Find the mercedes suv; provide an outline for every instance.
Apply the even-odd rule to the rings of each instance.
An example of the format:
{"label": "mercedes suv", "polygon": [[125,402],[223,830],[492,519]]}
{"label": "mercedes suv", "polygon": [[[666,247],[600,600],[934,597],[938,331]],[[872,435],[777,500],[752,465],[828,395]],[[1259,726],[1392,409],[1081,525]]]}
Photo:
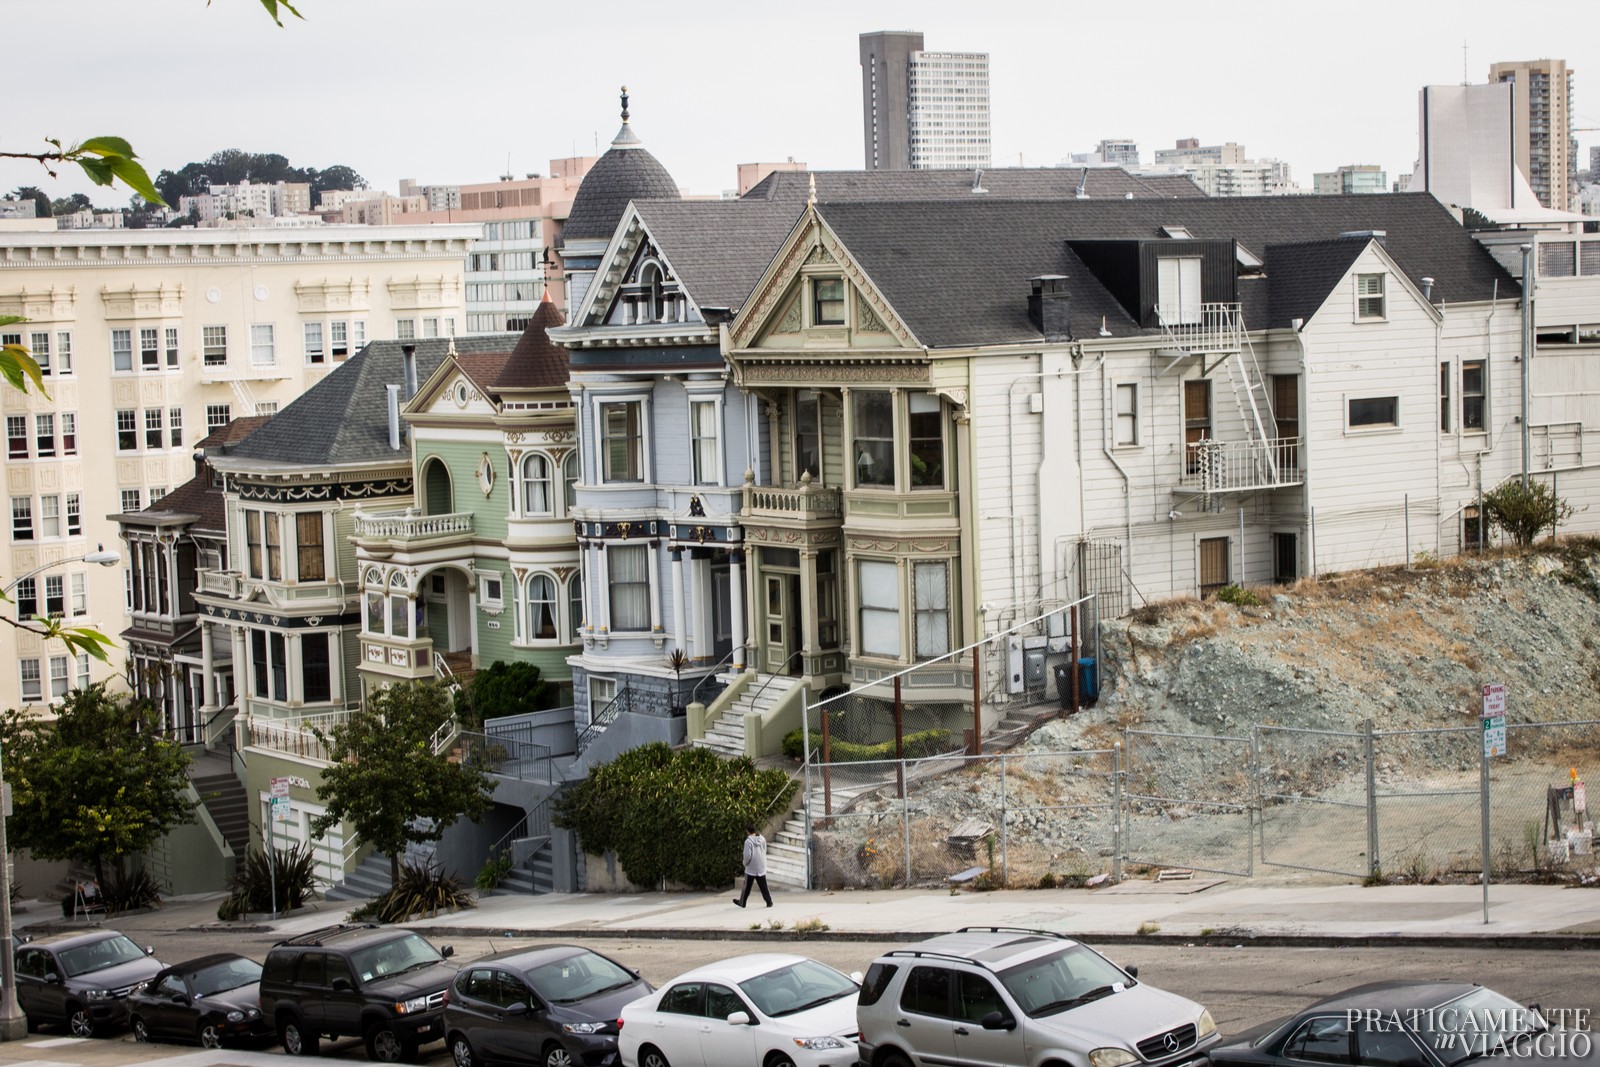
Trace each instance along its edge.
{"label": "mercedes suv", "polygon": [[1205,1062],[1205,1051],[1220,1039],[1210,1013],[1197,1003],[1137,981],[1136,968],[1121,969],[1089,947],[1058,933],[1008,928],[967,928],[879,956],[866,974],[858,1002],[859,1058],[866,1067],[901,1067],[956,1063],[985,1067],[1035,1067],[1052,1062],[1079,1067],[1184,1067]]}

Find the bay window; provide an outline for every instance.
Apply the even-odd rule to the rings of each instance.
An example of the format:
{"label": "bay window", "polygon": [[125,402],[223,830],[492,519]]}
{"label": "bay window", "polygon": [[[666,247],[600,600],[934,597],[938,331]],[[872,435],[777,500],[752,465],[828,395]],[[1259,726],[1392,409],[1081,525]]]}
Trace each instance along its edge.
{"label": "bay window", "polygon": [[580,571],[574,573],[568,583],[568,591],[570,636],[573,641],[581,640],[581,631],[584,618],[582,575]]}
{"label": "bay window", "polygon": [[557,639],[559,630],[557,621],[556,592],[554,580],[549,575],[532,575],[527,582],[527,606],[525,639],[531,641],[545,641]]}
{"label": "bay window", "polygon": [[601,450],[603,459],[603,479],[607,482],[638,482],[644,480],[642,409],[641,401],[602,402],[599,406]]}
{"label": "bay window", "polygon": [[650,626],[648,547],[644,545],[616,545],[609,548],[607,560],[610,572],[610,628],[611,632],[628,631],[647,631]]}
{"label": "bay window", "polygon": [[895,478],[894,445],[894,418],[893,395],[887,391],[859,391],[852,394],[855,482],[857,486],[878,486],[893,487]]}
{"label": "bay window", "polygon": [[857,567],[859,594],[859,654],[896,659],[901,655],[899,569],[894,561],[861,560]]}
{"label": "bay window", "polygon": [[913,489],[931,488],[944,489],[944,447],[942,405],[938,396],[915,392],[908,397],[908,435],[910,454],[910,484]]}
{"label": "bay window", "polygon": [[553,515],[553,502],[551,498],[551,476],[549,460],[543,455],[534,453],[525,456],[521,464],[522,512],[523,516]]}
{"label": "bay window", "polygon": [[319,512],[305,512],[296,514],[296,545],[297,579],[301,581],[322,581],[327,577],[325,564],[323,515]]}

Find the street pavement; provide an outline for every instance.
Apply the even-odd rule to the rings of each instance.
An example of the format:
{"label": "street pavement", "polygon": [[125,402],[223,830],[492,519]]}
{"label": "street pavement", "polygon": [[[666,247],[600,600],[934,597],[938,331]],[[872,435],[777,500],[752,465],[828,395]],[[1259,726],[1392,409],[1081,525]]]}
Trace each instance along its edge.
{"label": "street pavement", "polygon": [[[641,937],[779,940],[829,938],[869,941],[913,940],[965,926],[1023,927],[1066,932],[1092,943],[1210,941],[1233,944],[1454,944],[1600,950],[1600,888],[1492,884],[1486,924],[1481,885],[1388,886],[1231,880],[1197,876],[1188,881],[1129,881],[1096,889],[1007,890],[980,892],[933,889],[896,890],[774,891],[774,907],[736,908],[727,892],[518,895],[486,897],[474,908],[407,923],[436,941],[452,937]],[[282,1052],[208,1051],[139,1046],[124,1041],[78,1040],[51,1034],[0,1045],[0,1067],[102,1067],[143,1062],[195,1067],[282,1065]],[[174,931],[215,933],[217,951],[241,935],[287,937],[345,919],[353,902],[322,903],[279,919],[224,923],[214,919],[219,894],[171,899],[162,909],[116,917],[115,926],[140,942]],[[60,927],[60,915],[41,903],[19,909],[15,923],[21,932],[43,933]]]}

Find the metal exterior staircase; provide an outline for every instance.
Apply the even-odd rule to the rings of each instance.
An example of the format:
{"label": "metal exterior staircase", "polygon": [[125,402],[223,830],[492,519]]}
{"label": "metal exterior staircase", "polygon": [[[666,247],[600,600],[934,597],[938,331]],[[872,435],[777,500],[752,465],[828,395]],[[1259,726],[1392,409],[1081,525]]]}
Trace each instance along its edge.
{"label": "metal exterior staircase", "polygon": [[224,839],[232,849],[238,863],[243,864],[248,856],[250,841],[249,804],[247,790],[230,768],[218,769],[210,765],[220,761],[204,760],[191,765],[191,780],[205,807]]}
{"label": "metal exterior staircase", "polygon": [[710,748],[726,757],[736,757],[745,755],[744,715],[751,712],[764,712],[799,683],[799,679],[777,675],[760,675],[714,720],[708,724],[705,737],[693,739],[693,746]]}

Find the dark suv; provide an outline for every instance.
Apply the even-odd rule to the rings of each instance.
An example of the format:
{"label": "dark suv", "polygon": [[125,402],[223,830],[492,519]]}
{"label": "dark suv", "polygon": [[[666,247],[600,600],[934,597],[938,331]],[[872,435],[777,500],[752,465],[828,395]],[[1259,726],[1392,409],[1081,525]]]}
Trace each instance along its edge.
{"label": "dark suv", "polygon": [[442,1016],[445,990],[455,977],[455,969],[444,960],[454,952],[448,945],[439,951],[414,932],[372,924],[343,924],[323,928],[277,943],[267,954],[259,986],[262,1015],[271,1020],[284,1050],[291,1055],[316,1055],[321,1037],[363,1036],[371,1060],[393,1063],[414,1056],[419,1046],[443,1038]]}
{"label": "dark suv", "polygon": [[40,939],[17,945],[15,958],[16,996],[31,1028],[36,1023],[64,1023],[75,1037],[89,1037],[102,1028],[124,1024],[128,1015],[128,997],[133,988],[163,969],[161,963],[125,936],[114,931],[99,930]]}

